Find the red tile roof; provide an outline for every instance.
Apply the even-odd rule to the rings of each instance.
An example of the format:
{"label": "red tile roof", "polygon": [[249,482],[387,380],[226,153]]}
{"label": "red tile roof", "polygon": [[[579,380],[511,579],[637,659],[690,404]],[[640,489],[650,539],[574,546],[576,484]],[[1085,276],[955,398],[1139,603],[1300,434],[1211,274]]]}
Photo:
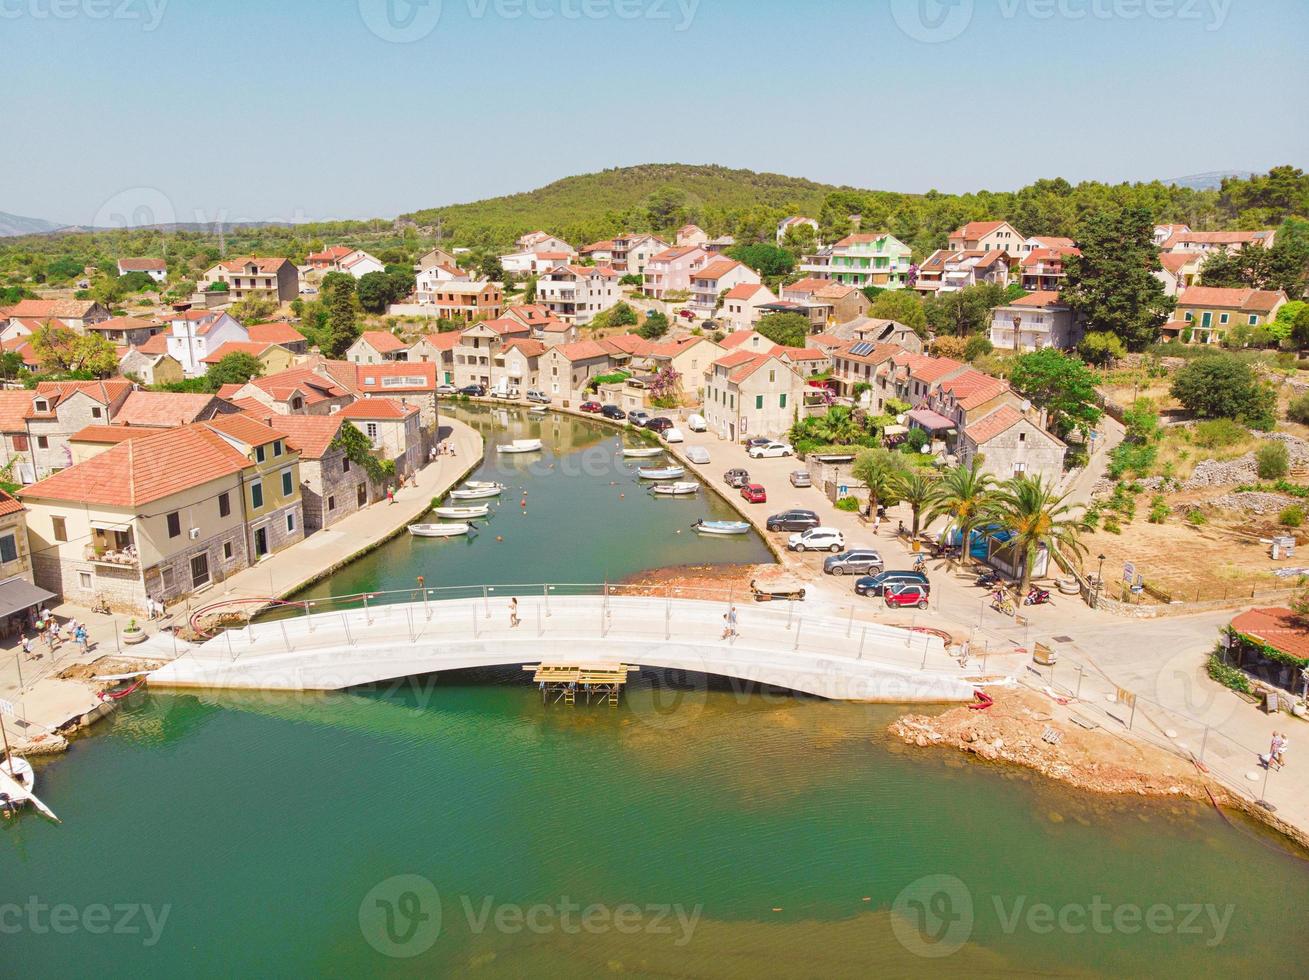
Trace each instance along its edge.
{"label": "red tile roof", "polygon": [[696,280],[705,280],[716,281],[738,268],[743,268],[742,264],[738,261],[726,258],[717,258],[700,269],[691,273],[691,279]]}
{"label": "red tile roof", "polygon": [[32,395],[30,391],[7,389],[0,391],[0,431],[7,432],[26,432],[25,420],[31,409],[32,401]]}
{"label": "red tile roof", "polygon": [[529,338],[515,338],[505,342],[503,346],[504,350],[515,349],[527,357],[538,357],[548,349],[541,341]]}
{"label": "red tile roof", "polygon": [[215,396],[207,394],[146,391],[133,391],[124,401],[112,419],[113,425],[164,427],[173,427],[194,422],[214,404]]}
{"label": "red tile roof", "polygon": [[307,260],[311,262],[332,262],[343,258],[351,254],[355,250],[343,245],[338,245],[327,248],[323,251],[315,253],[311,253],[307,256]]}
{"label": "red tile roof", "polygon": [[415,406],[407,406],[398,400],[387,398],[368,398],[362,399],[344,407],[336,414],[338,418],[349,419],[376,420],[400,420],[418,413],[419,409]]}
{"label": "red tile roof", "polygon": [[367,344],[380,353],[385,354],[407,349],[408,345],[392,334],[386,331],[363,331],[358,340]]}
{"label": "red tile roof", "polygon": [[880,240],[894,237],[888,232],[877,232],[873,233],[864,233],[852,234],[847,236],[836,243],[837,247],[842,247],[857,244],[868,244]]}
{"label": "red tile roof", "polygon": [[125,272],[138,271],[142,272],[157,271],[166,271],[166,263],[163,259],[149,258],[123,258],[118,260],[117,266]]}
{"label": "red tile roof", "polygon": [[1174,275],[1178,274],[1183,267],[1189,263],[1195,262],[1201,259],[1201,255],[1194,252],[1161,252],[1158,257],[1163,268]]}
{"label": "red tile roof", "polygon": [[1043,247],[1035,249],[1023,257],[1021,265],[1025,268],[1043,262],[1060,262],[1064,257],[1080,255],[1080,250],[1071,246],[1062,246],[1058,247]]}
{"label": "red tile roof", "polygon": [[1220,245],[1233,245],[1265,241],[1273,233],[1265,230],[1253,230],[1255,231],[1185,232],[1176,232],[1165,242],[1163,248],[1168,250],[1185,243]]}
{"label": "red tile roof", "polygon": [[159,333],[151,336],[143,343],[137,346],[136,350],[148,355],[168,354],[167,334],[163,333]]}
{"label": "red tile roof", "polygon": [[586,340],[557,346],[552,349],[569,361],[589,360],[601,357],[608,357],[609,353],[601,343],[591,340]]}
{"label": "red tile roof", "polygon": [[94,301],[84,300],[60,300],[22,299],[14,306],[9,308],[9,317],[31,317],[43,319],[54,318],[79,319],[84,317],[97,305]]}
{"label": "red tile roof", "polygon": [[1248,288],[1229,288],[1193,286],[1185,289],[1176,302],[1179,307],[1215,307],[1246,311],[1269,313],[1287,298],[1282,291],[1257,290]]}
{"label": "red tile roof", "polygon": [[286,435],[287,445],[299,452],[302,459],[317,460],[326,455],[344,420],[341,413],[326,415],[277,415],[256,404],[246,412],[260,422],[273,422]]}
{"label": "red tile roof", "polygon": [[1047,308],[1053,306],[1062,305],[1059,291],[1043,290],[1037,290],[1010,302],[1010,306],[1037,308]]}
{"label": "red tile roof", "polygon": [[111,444],[121,443],[130,439],[148,437],[159,432],[158,428],[142,426],[92,424],[85,427],[69,437],[69,441]]}
{"label": "red tile roof", "polygon": [[731,288],[725,295],[725,299],[748,300],[758,292],[767,288],[761,283],[742,283]]}
{"label": "red tile roof", "polygon": [[973,442],[979,446],[1001,434],[1023,419],[1023,415],[1013,406],[1005,405],[1000,407],[966,429],[966,434]]}
{"label": "red tile roof", "polygon": [[103,331],[112,331],[116,330],[133,331],[147,329],[163,330],[163,324],[155,321],[129,316],[123,316],[87,325],[86,330]]}
{"label": "red tile roof", "polygon": [[219,264],[228,271],[242,271],[248,264],[253,264],[260,273],[276,273],[285,265],[290,264],[287,258],[260,258],[247,256],[224,261]]}
{"label": "red tile roof", "polygon": [[961,238],[968,240],[979,239],[1001,227],[1006,222],[1000,221],[974,221],[967,223],[948,237],[953,238]]}
{"label": "red tile roof", "polygon": [[958,405],[966,410],[979,406],[999,396],[1009,389],[1009,383],[974,369],[969,369],[956,377],[942,382],[939,389],[952,395]]}
{"label": "red tile roof", "polygon": [[435,349],[439,351],[451,351],[458,344],[461,334],[457,331],[445,331],[447,332],[430,333],[424,336],[424,340]]}
{"label": "red tile roof", "polygon": [[721,346],[727,349],[734,349],[747,341],[750,337],[757,332],[748,328],[735,331],[726,335],[722,341]]}
{"label": "red tile roof", "polygon": [[274,322],[250,325],[247,329],[251,341],[283,345],[302,342],[307,339],[287,321],[275,321]]}
{"label": "red tile roof", "polygon": [[830,281],[811,277],[807,277],[796,282],[782,287],[783,294],[792,292],[809,294],[814,293],[832,284]]}
{"label": "red tile roof", "polygon": [[0,489],[0,516],[5,516],[25,510],[24,505],[7,492]]}
{"label": "red tile roof", "polygon": [[1302,660],[1309,660],[1309,633],[1298,616],[1291,609],[1279,607],[1263,607],[1248,610],[1235,617],[1231,622],[1231,628],[1240,633],[1255,639],[1281,652]]}
{"label": "red tile roof", "polygon": [[260,422],[244,414],[231,414],[218,417],[204,424],[215,431],[239,442],[252,446],[264,445],[278,439],[285,439],[287,434],[275,426]]}

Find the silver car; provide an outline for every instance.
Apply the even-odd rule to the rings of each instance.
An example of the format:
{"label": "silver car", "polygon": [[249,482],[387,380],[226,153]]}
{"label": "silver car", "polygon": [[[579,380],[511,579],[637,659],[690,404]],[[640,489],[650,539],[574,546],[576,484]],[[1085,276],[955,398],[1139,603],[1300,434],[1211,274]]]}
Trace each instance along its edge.
{"label": "silver car", "polygon": [[883,559],[877,551],[869,549],[854,549],[830,556],[824,560],[823,569],[825,573],[835,575],[856,574],[861,575],[876,574],[884,569]]}
{"label": "silver car", "polygon": [[810,473],[806,470],[797,470],[790,473],[789,479],[792,486],[798,488],[806,488],[812,486],[812,481]]}

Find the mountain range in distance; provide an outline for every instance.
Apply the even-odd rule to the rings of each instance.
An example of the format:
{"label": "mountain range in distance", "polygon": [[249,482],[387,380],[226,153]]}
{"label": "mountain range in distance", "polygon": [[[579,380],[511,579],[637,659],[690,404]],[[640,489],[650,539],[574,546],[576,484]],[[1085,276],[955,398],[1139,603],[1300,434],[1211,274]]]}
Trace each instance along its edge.
{"label": "mountain range in distance", "polygon": [[1232,178],[1247,180],[1253,176],[1253,171],[1236,170],[1238,171],[1222,171],[1199,174],[1165,180],[1163,183],[1199,191],[1206,190],[1218,190],[1223,179]]}

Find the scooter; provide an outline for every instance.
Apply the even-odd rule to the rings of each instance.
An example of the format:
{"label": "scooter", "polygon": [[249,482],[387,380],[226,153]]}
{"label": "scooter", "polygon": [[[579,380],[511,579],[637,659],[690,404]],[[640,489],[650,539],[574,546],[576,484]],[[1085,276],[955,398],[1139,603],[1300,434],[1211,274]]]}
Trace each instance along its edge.
{"label": "scooter", "polygon": [[912,566],[912,570],[915,572],[922,573],[926,571],[926,562],[924,556],[920,554],[915,559]]}
{"label": "scooter", "polygon": [[977,578],[975,583],[977,586],[989,589],[998,586],[1002,584],[1002,575],[997,571],[982,572]]}
{"label": "scooter", "polygon": [[1051,595],[1049,591],[1040,589],[1033,585],[1024,599],[1024,605],[1037,605],[1049,603],[1051,599]]}

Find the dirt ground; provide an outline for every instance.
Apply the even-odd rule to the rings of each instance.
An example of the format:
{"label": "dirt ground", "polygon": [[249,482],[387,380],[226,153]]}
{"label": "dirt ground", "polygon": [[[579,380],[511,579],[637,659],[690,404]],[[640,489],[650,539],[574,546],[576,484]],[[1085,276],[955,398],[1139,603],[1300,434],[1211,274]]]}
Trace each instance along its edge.
{"label": "dirt ground", "polygon": [[749,582],[763,574],[775,574],[776,565],[729,564],[725,565],[684,565],[661,568],[639,573],[617,584],[624,595],[664,596],[671,587],[675,597],[725,598],[732,593],[742,597],[749,596]]}

